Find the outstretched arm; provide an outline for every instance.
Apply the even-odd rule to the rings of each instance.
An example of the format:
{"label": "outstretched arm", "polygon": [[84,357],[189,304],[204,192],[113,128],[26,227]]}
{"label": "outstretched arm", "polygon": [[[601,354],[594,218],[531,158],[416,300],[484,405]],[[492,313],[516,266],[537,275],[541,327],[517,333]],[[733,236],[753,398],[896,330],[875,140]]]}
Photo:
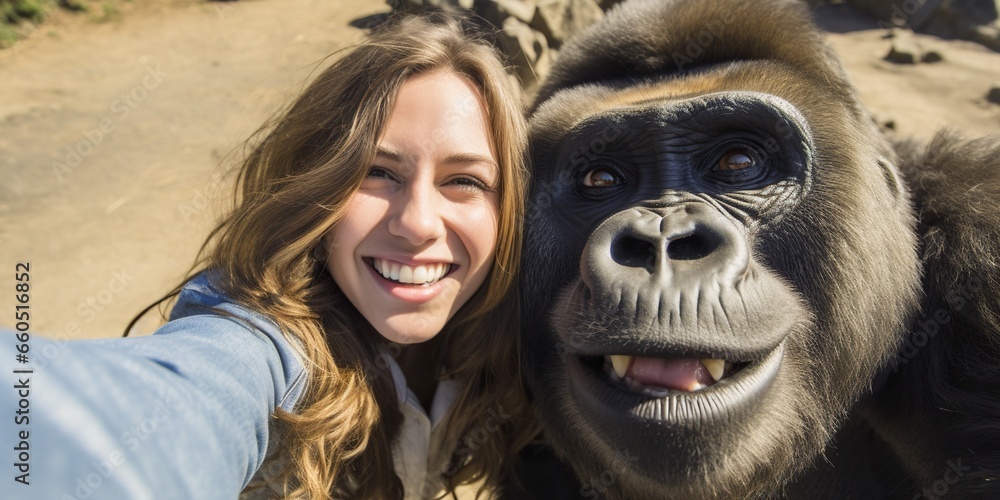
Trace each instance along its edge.
{"label": "outstretched arm", "polygon": [[[205,499],[235,498],[263,461],[269,438],[269,420],[276,407],[291,410],[304,385],[302,369],[288,342],[272,324],[232,304],[210,304],[236,317],[203,312],[171,321],[152,336],[139,338],[59,342],[33,336],[30,343],[33,362],[48,361],[27,374],[12,371],[32,366],[16,363],[15,338],[8,334],[0,335],[0,364],[4,380],[0,394],[0,443],[4,452],[5,471],[6,491],[13,498],[81,499],[85,498],[120,499],[168,498]],[[28,404],[21,420],[15,420],[17,409]],[[17,459],[23,447],[27,461]],[[29,464],[19,468],[16,461]]]}

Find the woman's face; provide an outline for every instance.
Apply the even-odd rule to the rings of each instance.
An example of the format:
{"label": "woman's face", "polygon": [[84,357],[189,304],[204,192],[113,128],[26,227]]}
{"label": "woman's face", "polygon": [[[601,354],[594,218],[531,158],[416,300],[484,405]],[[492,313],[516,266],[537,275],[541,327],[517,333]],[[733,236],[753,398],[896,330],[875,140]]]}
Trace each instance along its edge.
{"label": "woman's face", "polygon": [[329,257],[326,265],[340,288],[363,315],[385,338],[405,345],[430,340],[485,281],[493,261],[497,236],[499,170],[490,140],[491,132],[480,90],[466,78],[446,69],[412,76],[402,85],[378,147],[378,154],[359,190],[350,198],[345,216],[328,234]]}

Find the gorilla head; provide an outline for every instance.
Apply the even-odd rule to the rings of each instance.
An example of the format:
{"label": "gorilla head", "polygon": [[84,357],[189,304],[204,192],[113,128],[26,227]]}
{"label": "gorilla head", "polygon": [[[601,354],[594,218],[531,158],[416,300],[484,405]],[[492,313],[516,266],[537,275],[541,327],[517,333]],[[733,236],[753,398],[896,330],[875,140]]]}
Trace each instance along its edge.
{"label": "gorilla head", "polygon": [[894,154],[862,109],[837,60],[798,3],[778,1],[631,0],[566,46],[536,100],[531,117],[533,186],[527,221],[524,282],[526,376],[550,441],[586,483],[603,483],[605,493],[629,498],[754,495],[774,493],[819,454],[896,351],[919,304],[920,269],[910,200],[890,160]]}

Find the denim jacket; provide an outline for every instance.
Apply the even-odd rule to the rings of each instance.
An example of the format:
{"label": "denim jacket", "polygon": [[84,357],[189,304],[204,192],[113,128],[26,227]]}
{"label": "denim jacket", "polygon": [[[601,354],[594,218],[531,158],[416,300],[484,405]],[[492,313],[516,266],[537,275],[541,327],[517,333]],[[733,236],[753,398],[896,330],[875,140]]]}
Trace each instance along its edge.
{"label": "denim jacket", "polygon": [[[0,393],[0,446],[7,485],[0,497],[22,499],[192,499],[269,498],[274,487],[264,463],[281,445],[269,441],[272,415],[276,407],[292,412],[306,385],[306,373],[295,347],[273,321],[228,299],[203,274],[185,285],[167,323],[150,336],[124,339],[57,341],[33,335],[30,340],[29,363],[15,363],[17,341],[12,334],[0,335],[0,366],[6,380]],[[404,414],[403,434],[394,450],[394,460],[409,499],[436,492],[427,470],[441,470],[446,455],[434,446],[432,437],[457,393],[457,386],[448,380],[439,385],[430,419],[407,387],[396,361],[386,354]],[[19,421],[14,418],[19,406],[27,418]]]}

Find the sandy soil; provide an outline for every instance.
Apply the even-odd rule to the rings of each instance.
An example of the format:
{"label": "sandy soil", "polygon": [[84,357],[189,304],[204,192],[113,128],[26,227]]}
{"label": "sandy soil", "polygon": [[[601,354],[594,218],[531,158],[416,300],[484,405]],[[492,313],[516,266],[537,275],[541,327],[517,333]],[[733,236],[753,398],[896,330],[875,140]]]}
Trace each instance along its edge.
{"label": "sandy soil", "polygon": [[[216,166],[272,113],[299,90],[326,55],[360,40],[364,30],[349,26],[354,19],[389,10],[383,2],[368,0],[264,0],[233,3],[156,2],[124,13],[121,23],[76,22],[43,30],[10,50],[0,52],[0,168],[4,179],[0,188],[0,266],[10,278],[16,262],[31,261],[33,330],[63,337],[117,337],[133,315],[170,289],[185,275],[206,233],[226,204],[230,182],[220,182],[222,170]],[[12,314],[1,314],[0,326],[13,326]],[[0,303],[13,309],[10,293]]]}
{"label": "sandy soil", "polygon": [[885,31],[877,28],[876,21],[854,13],[845,4],[820,7],[815,14],[816,20],[829,31],[828,40],[842,59],[860,93],[862,101],[881,123],[891,119],[896,123],[895,135],[902,137],[913,137],[926,140],[943,127],[953,127],[973,135],[1000,134],[1000,105],[987,102],[985,98],[992,84],[1000,85],[1000,55],[974,42],[941,39],[918,33],[915,38],[925,50],[936,49],[943,54],[945,60],[931,64],[903,65],[885,61],[884,56],[889,52],[891,41],[883,38]]}
{"label": "sandy soil", "polygon": [[[130,317],[176,284],[188,269],[208,229],[224,207],[229,187],[216,165],[280,105],[296,93],[326,55],[361,39],[362,30],[349,25],[353,20],[388,10],[379,0],[262,0],[217,4],[161,0],[126,11],[120,23],[71,22],[47,28],[0,55],[0,267],[9,278],[1,282],[7,288],[16,262],[31,261],[33,329],[60,337],[93,338],[119,335]],[[951,125],[977,135],[1000,132],[1000,106],[984,102],[990,83],[1000,82],[1000,56],[973,43],[920,38],[925,45],[943,50],[945,62],[904,67],[881,60],[890,46],[872,21],[852,16],[843,6],[823,9],[819,17],[860,89],[864,102],[883,120],[894,119],[899,134],[927,138],[939,127]],[[0,311],[0,327],[13,327],[12,315]],[[10,294],[4,293],[0,308],[13,308]],[[147,331],[155,325],[150,321],[141,326]]]}

